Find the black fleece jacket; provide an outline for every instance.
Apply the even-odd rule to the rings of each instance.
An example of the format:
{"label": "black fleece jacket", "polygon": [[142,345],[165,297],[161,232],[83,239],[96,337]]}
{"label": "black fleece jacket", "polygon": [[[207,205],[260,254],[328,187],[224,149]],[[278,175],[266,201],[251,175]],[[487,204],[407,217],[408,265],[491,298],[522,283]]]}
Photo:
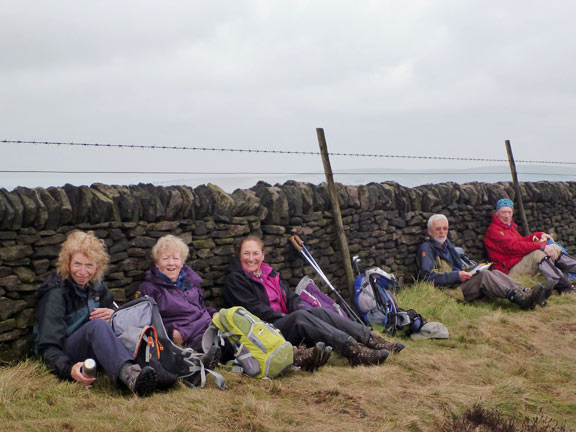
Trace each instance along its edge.
{"label": "black fleece jacket", "polygon": [[[264,285],[250,276],[250,274],[243,270],[239,259],[235,258],[230,264],[223,293],[228,306],[242,306],[250,312],[265,321],[272,323],[285,315],[281,312],[278,312],[271,308],[270,303]],[[290,290],[284,281],[279,280],[282,295],[284,299],[289,313],[299,309],[305,309],[307,308],[301,301],[300,297],[294,292]],[[273,269],[271,276],[276,277],[278,274]]]}
{"label": "black fleece jacket", "polygon": [[56,273],[52,273],[40,288],[38,292],[38,302],[36,310],[36,324],[34,328],[35,338],[35,347],[37,354],[41,355],[48,368],[61,379],[71,379],[71,369],[74,364],[67,354],[63,350],[65,340],[79,328],[89,320],[89,316],[92,309],[98,307],[111,308],[114,300],[107,288],[102,282],[96,281],[89,284],[86,289],[82,289],[70,278],[62,280]]}

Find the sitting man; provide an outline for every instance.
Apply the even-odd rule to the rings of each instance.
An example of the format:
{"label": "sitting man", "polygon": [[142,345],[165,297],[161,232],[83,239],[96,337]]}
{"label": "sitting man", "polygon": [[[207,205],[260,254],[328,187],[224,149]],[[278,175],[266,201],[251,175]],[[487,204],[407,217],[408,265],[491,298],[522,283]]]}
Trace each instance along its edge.
{"label": "sitting man", "polygon": [[448,236],[449,227],[447,217],[441,214],[435,214],[428,219],[428,233],[431,238],[420,246],[418,254],[418,261],[423,279],[432,283],[437,286],[454,287],[460,286],[465,301],[472,301],[485,296],[492,298],[505,298],[518,305],[525,310],[534,309],[536,305],[545,306],[549,295],[552,290],[551,286],[544,287],[540,284],[535,285],[529,292],[518,283],[500,271],[491,271],[485,270],[474,273],[463,270],[464,265]]}
{"label": "sitting man", "polygon": [[517,230],[517,225],[513,221],[513,202],[508,199],[501,199],[497,202],[496,211],[487,230],[484,240],[489,259],[494,263],[494,268],[511,275],[518,274],[527,274],[534,275],[539,271],[548,280],[553,281],[553,286],[560,292],[575,291],[570,282],[563,273],[563,271],[572,273],[576,272],[576,260],[562,251],[561,247],[555,244],[548,244],[548,240],[552,240],[551,235],[543,232],[535,232],[524,237]]}

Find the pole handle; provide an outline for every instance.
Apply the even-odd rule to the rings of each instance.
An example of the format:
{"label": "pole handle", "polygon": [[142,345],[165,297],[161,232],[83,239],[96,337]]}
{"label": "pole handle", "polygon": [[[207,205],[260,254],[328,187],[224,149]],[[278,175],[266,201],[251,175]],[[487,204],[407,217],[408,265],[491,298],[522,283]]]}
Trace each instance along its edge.
{"label": "pole handle", "polygon": [[296,249],[298,252],[302,252],[303,248],[302,246],[304,242],[303,241],[298,235],[292,235],[289,240]]}

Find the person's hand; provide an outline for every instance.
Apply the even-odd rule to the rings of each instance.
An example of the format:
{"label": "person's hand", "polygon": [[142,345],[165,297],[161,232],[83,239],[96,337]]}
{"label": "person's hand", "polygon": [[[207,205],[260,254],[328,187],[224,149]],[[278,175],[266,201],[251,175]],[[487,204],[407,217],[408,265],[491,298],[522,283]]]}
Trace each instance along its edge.
{"label": "person's hand", "polygon": [[173,330],[173,341],[177,344],[181,346],[183,345],[183,339],[179,331],[177,330]]}
{"label": "person's hand", "polygon": [[94,308],[90,314],[90,318],[91,320],[96,319],[103,319],[109,322],[110,318],[114,311],[112,309],[104,308]]}
{"label": "person's hand", "polygon": [[559,253],[558,248],[554,247],[554,245],[547,245],[544,249],[544,251],[547,255],[551,257],[551,259],[555,261],[559,256]]}
{"label": "person's hand", "polygon": [[553,238],[550,234],[546,233],[542,233],[541,236],[541,241],[544,241],[553,240]]}
{"label": "person's hand", "polygon": [[470,273],[465,271],[460,271],[459,274],[460,281],[464,282],[472,278],[474,276]]}
{"label": "person's hand", "polygon": [[79,362],[75,364],[74,364],[71,371],[71,375],[74,380],[75,381],[88,388],[92,387],[92,385],[94,382],[96,378],[92,377],[88,377],[84,376],[81,372],[81,368],[83,367],[84,362]]}

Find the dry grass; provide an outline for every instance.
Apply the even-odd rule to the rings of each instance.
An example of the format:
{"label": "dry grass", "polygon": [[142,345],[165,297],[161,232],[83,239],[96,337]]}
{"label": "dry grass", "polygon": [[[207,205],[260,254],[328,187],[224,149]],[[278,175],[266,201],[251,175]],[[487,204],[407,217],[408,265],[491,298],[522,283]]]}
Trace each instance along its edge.
{"label": "dry grass", "polygon": [[425,284],[416,284],[414,288],[401,292],[397,297],[402,306],[415,308],[429,320],[445,322],[451,333],[450,340],[422,341],[406,341],[407,349],[380,367],[349,368],[342,359],[334,358],[318,373],[295,372],[274,381],[256,380],[224,371],[229,389],[223,393],[210,382],[205,390],[193,390],[180,386],[146,399],[139,399],[113,387],[106,377],[99,377],[95,389],[86,390],[77,385],[58,381],[39,362],[32,360],[0,369],[0,430],[5,431],[196,431],[322,431],[327,430],[382,431],[438,431],[450,420],[457,419],[479,402],[487,409],[496,409],[508,418],[517,421],[544,415],[569,430],[576,430],[576,369],[573,362],[576,357],[576,296],[553,296],[547,308],[524,312],[505,301],[459,304],[451,292],[444,292]]}

